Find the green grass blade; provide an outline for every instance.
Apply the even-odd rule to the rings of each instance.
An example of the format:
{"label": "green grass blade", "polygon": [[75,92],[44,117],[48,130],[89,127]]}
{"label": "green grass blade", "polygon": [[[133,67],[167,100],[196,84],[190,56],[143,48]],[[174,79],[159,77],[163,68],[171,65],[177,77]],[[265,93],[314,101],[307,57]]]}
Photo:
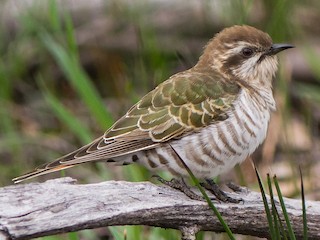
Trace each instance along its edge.
{"label": "green grass blade", "polygon": [[120,229],[125,229],[122,227],[108,227],[108,228],[110,232],[113,237],[113,239],[118,240],[123,240],[124,238],[124,232],[121,232]]}
{"label": "green grass blade", "polygon": [[71,232],[67,234],[69,235],[68,236],[69,240],[78,240],[79,239],[78,232]]}
{"label": "green grass blade", "polygon": [[305,200],[304,187],[302,173],[300,165],[299,167],[300,178],[301,184],[301,193],[302,203],[303,219],[303,239],[306,240],[308,239],[308,228],[307,224],[306,207]]}
{"label": "green grass blade", "polygon": [[[49,1],[48,12],[48,19],[52,28],[52,30],[57,32],[61,32],[61,23],[58,9],[58,5],[56,1],[55,0],[51,0]],[[30,16],[29,19],[32,19]]]}
{"label": "green grass blade", "polygon": [[55,116],[59,118],[59,120],[63,123],[80,139],[83,144],[86,144],[91,141],[92,137],[90,131],[82,124],[78,121],[77,117],[72,114],[68,109],[64,107],[61,103],[45,86],[42,80],[38,80],[40,87],[41,88],[46,101],[49,105],[55,114]]}
{"label": "green grass blade", "polygon": [[44,32],[39,36],[46,47],[54,57],[72,85],[86,105],[101,127],[105,128],[112,125],[113,119],[110,113],[106,109],[103,102],[94,86],[87,75],[81,67],[77,59],[73,56],[68,54],[68,53],[63,47],[53,40],[51,36]]}
{"label": "green grass blade", "polygon": [[276,206],[276,204],[272,188],[272,182],[269,174],[267,174],[267,178],[270,195],[272,207],[272,213],[274,221],[274,227],[276,235],[276,238],[274,239],[282,239],[287,240],[287,232],[285,229]]}
{"label": "green grass blade", "polygon": [[[280,231],[279,222],[280,222],[281,225],[281,221],[279,221],[278,220],[278,212],[275,203],[272,187],[272,184],[271,179],[269,174],[267,174],[267,182],[270,196],[270,200],[272,208],[271,211],[273,218],[273,226],[269,226],[270,232],[272,232],[273,233],[275,238],[271,238],[274,239],[281,239],[281,235],[279,229]],[[271,236],[273,236],[272,234]]]}
{"label": "green grass blade", "polygon": [[278,196],[281,206],[283,214],[285,219],[286,225],[288,231],[289,237],[290,240],[295,240],[296,238],[291,224],[290,221],[285,205],[282,195],[278,182],[276,176],[273,177],[275,187],[276,187],[277,192]]}
{"label": "green grass blade", "polygon": [[216,216],[223,227],[225,231],[231,240],[235,240],[235,238],[231,230],[227,224],[223,219],[220,213],[214,205],[210,198],[209,197],[206,193],[202,186],[201,186],[199,181],[194,175],[190,169],[171,145],[169,143],[169,145],[174,152],[178,157],[188,172],[194,183],[197,187],[207,202],[209,206],[213,211]]}
{"label": "green grass blade", "polygon": [[67,38],[68,49],[71,54],[75,59],[79,59],[79,54],[77,46],[77,44],[75,36],[73,23],[71,18],[70,14],[65,13],[64,17],[66,26],[66,40]]}
{"label": "green grass blade", "polygon": [[261,193],[262,198],[263,200],[265,211],[266,214],[269,227],[271,239],[276,239],[276,234],[274,229],[274,225],[271,211],[270,210],[266,196],[265,190],[261,180],[261,178],[257,168],[256,167],[254,163],[254,167],[255,171],[258,181],[259,186]]}
{"label": "green grass blade", "polygon": [[272,182],[269,174],[267,174],[268,188],[269,186],[271,200],[272,208],[272,213],[274,220],[274,227],[276,235],[276,238],[274,239],[282,239],[287,240],[288,238],[287,233],[285,229],[283,224],[276,206],[276,204],[273,193],[272,186]]}

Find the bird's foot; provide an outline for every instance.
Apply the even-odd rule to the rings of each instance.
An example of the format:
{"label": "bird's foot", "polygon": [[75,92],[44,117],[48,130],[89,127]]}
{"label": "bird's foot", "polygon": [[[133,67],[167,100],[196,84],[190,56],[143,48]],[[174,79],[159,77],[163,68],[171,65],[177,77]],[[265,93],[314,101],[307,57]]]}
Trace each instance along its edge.
{"label": "bird's foot", "polygon": [[[243,201],[244,200],[240,199],[233,198],[227,195],[227,193],[220,189],[220,187],[211,179],[205,179],[206,182],[200,184],[203,187],[215,195],[217,199],[223,202],[236,203]],[[231,189],[236,192],[239,192],[243,190],[238,186],[232,183],[231,183],[227,186]]]}
{"label": "bird's foot", "polygon": [[[158,181],[172,188],[179,190],[185,194],[185,195],[194,200],[202,201],[206,200],[201,196],[192,191],[182,178],[178,179],[174,178],[169,181],[168,181],[157,175],[153,175],[153,177],[157,178]],[[203,183],[201,183],[201,186],[208,190],[210,192],[215,195],[216,199],[217,199],[223,202],[236,203],[243,201],[244,200],[240,199],[233,198],[229,196],[222,190],[219,187],[212,179],[204,179],[207,181]],[[235,192],[242,192],[245,190],[244,189],[238,186],[233,183],[230,183],[226,185]]]}
{"label": "bird's foot", "polygon": [[228,187],[229,188],[235,192],[238,193],[244,193],[248,192],[247,188],[234,184],[236,183],[230,182],[226,184]]}
{"label": "bird's foot", "polygon": [[174,178],[169,181],[168,181],[157,175],[152,176],[158,179],[157,180],[166,185],[172,188],[179,190],[185,194],[185,195],[194,200],[203,201],[204,201],[204,198],[201,196],[192,191],[184,181],[181,177],[181,179],[176,179]]}

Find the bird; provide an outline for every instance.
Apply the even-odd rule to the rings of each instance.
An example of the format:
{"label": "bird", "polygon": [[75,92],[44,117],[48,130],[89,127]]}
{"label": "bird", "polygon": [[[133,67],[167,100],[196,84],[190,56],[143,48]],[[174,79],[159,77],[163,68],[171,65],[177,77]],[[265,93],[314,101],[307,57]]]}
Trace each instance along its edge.
{"label": "bird", "polygon": [[273,44],[271,37],[266,33],[249,25],[235,25],[224,29],[215,35],[207,44],[197,63],[191,68],[173,75],[144,96],[134,105],[99,138],[73,152],[38,167],[33,171],[13,179],[14,184],[34,177],[72,167],[83,163],[101,161],[122,165],[137,163],[145,166],[151,171],[166,170],[174,176],[184,178],[189,176],[186,166],[191,170],[196,177],[212,183],[211,179],[227,172],[250,156],[265,139],[271,115],[276,108],[273,92],[272,83],[278,67],[277,53],[295,46],[284,43]]}

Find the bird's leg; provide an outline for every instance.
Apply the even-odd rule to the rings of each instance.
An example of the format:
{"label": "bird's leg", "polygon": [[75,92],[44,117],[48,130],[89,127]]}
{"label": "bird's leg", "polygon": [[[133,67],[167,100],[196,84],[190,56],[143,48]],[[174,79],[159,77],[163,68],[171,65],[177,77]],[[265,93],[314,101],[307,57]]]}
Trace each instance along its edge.
{"label": "bird's leg", "polygon": [[172,188],[179,190],[185,194],[185,195],[194,200],[203,201],[205,200],[200,196],[198,195],[189,188],[182,178],[180,179],[178,179],[174,178],[169,181],[166,180],[157,175],[152,176],[155,177],[156,177],[158,181]]}
{"label": "bird's leg", "polygon": [[201,182],[201,187],[202,186],[209,191],[215,195],[217,199],[222,201],[223,202],[238,203],[243,200],[235,199],[229,196],[222,190],[219,187],[212,179],[205,179],[206,182],[202,183]]}

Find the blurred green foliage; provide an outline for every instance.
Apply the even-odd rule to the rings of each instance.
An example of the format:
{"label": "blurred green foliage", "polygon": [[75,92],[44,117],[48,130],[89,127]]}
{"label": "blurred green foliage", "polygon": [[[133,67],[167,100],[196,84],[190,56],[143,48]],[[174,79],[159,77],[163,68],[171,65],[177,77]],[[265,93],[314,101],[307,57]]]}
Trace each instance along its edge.
{"label": "blurred green foliage", "polygon": [[[0,27],[0,164],[0,184],[3,186],[11,183],[10,179],[32,169],[39,164],[49,161],[73,150],[100,135],[120,116],[145,93],[177,71],[185,69],[197,61],[197,57],[201,54],[202,45],[197,45],[197,53],[186,52],[190,55],[181,55],[178,49],[169,51],[163,49],[160,35],[165,35],[164,30],[155,30],[155,23],[145,18],[157,7],[150,0],[128,5],[126,1],[110,1],[103,9],[106,19],[112,18],[117,20],[117,32],[108,32],[105,36],[116,35],[129,25],[136,34],[137,39],[134,51],[127,51],[120,49],[107,49],[93,45],[86,46],[79,44],[76,31],[86,24],[81,15],[73,15],[61,5],[52,1],[36,1],[13,17],[12,29],[2,20]],[[266,31],[278,42],[291,41],[299,43],[299,37],[308,41],[308,37],[303,27],[298,25],[296,20],[291,18],[300,9],[308,5],[318,7],[317,1],[307,1],[303,3],[297,0],[225,1],[199,1],[202,25],[197,27],[190,18],[190,30],[183,32],[176,29],[168,34],[174,35],[178,46],[184,46],[186,38],[198,37],[207,41],[221,28],[235,24],[249,24]],[[312,72],[318,81],[290,82],[282,66],[275,87],[285,99],[285,107],[281,116],[287,120],[291,117],[292,111],[301,112],[307,128],[312,132],[319,125],[313,117],[312,104],[320,102],[319,65],[319,55],[306,46],[303,51]],[[92,164],[74,171],[70,170],[68,174],[74,174],[83,182],[106,179],[124,179],[134,181],[149,180],[151,175],[143,167],[131,166],[109,170],[104,164]],[[145,239],[179,239],[179,231],[135,226],[126,226],[101,230],[106,234],[110,233],[114,239]],[[63,239],[97,239],[98,233],[91,231],[63,235]],[[211,233],[199,233],[197,239],[206,239]],[[291,101],[297,101],[302,104],[301,110],[294,107]],[[86,63],[93,58],[96,65]],[[62,239],[60,236],[42,239]],[[293,178],[297,177],[297,173],[292,173]]]}

